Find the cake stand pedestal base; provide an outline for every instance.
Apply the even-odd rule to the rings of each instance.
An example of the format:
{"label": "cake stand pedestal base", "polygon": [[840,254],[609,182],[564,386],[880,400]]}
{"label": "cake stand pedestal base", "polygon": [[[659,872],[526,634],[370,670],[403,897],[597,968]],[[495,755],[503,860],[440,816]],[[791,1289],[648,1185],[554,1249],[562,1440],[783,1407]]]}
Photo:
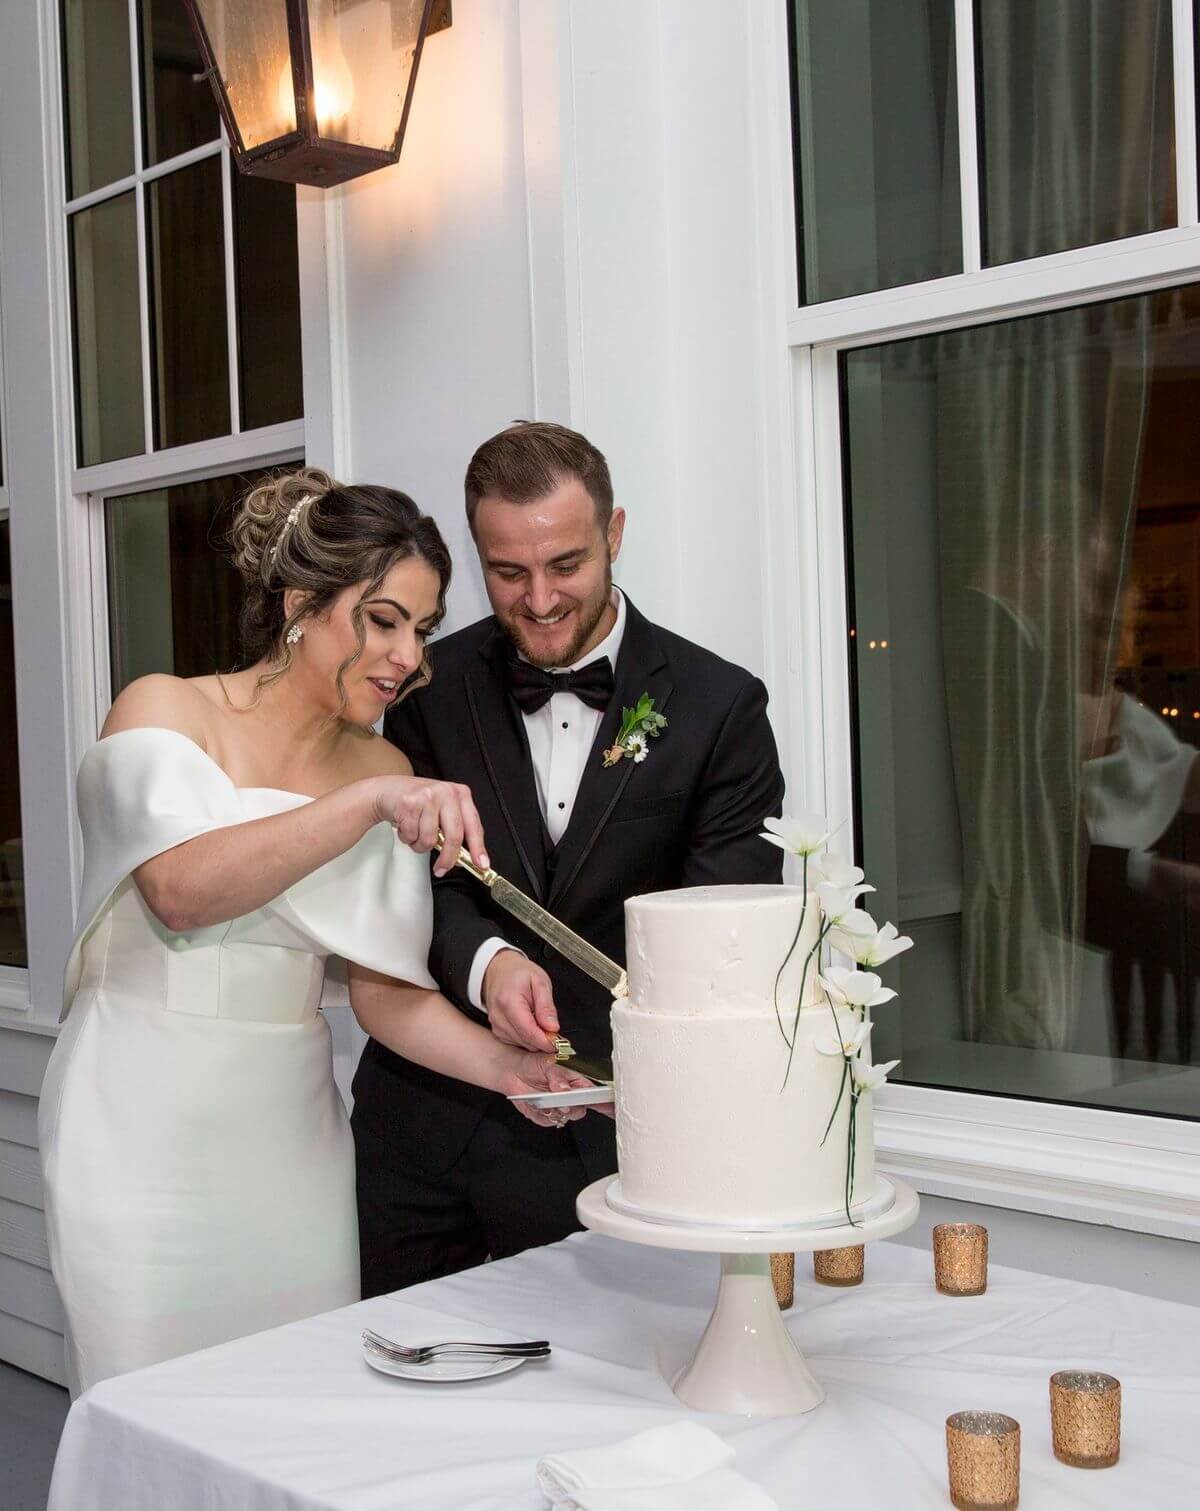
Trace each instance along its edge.
{"label": "cake stand pedestal base", "polygon": [[782,1416],[807,1412],[825,1398],[785,1323],[774,1294],[769,1265],[770,1252],[805,1252],[865,1243],[900,1232],[916,1219],[919,1204],[916,1193],[902,1181],[878,1177],[879,1185],[894,1191],[894,1199],[885,1210],[855,1226],[740,1231],[644,1220],[610,1208],[605,1197],[616,1176],[605,1177],[584,1189],[576,1202],[579,1219],[586,1227],[615,1238],[651,1246],[721,1254],[721,1278],[714,1310],[690,1364],[670,1382],[678,1398],[696,1410],[758,1417]]}

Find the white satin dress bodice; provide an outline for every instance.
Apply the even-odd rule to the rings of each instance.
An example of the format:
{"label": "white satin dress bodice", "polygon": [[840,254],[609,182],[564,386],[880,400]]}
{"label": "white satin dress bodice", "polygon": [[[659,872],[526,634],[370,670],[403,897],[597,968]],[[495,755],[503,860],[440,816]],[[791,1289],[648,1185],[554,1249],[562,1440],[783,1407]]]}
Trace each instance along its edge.
{"label": "white satin dress bodice", "polygon": [[330,1035],[319,1008],[327,956],[334,954],[426,987],[431,905],[427,865],[382,825],[258,911],[209,928],[173,934],[151,913],[130,873],[145,860],[201,833],[303,806],[310,799],[273,789],[238,789],[196,744],[172,731],[145,729],[110,736],[87,753],[78,781],[86,860],[80,928],[67,973],[66,1021],[48,1068],[38,1113],[51,1263],[67,1316],[68,1373],[74,1394],[108,1376],[358,1300],[359,1281],[352,1139],[333,1076]]}

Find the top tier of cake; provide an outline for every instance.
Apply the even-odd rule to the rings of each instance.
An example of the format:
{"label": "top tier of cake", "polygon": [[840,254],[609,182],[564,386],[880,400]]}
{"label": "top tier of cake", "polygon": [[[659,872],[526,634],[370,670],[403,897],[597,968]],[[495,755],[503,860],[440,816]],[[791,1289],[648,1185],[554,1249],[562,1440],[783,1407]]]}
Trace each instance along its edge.
{"label": "top tier of cake", "polygon": [[[818,937],[820,914],[816,893],[809,893],[805,910],[802,888],[776,885],[723,885],[690,888],[630,898],[625,903],[629,1007],[635,1011],[678,1017],[774,1014],[776,1001],[783,1008],[796,1006],[805,963]],[[815,954],[809,962],[804,988],[804,1006],[816,1005],[821,999]]]}

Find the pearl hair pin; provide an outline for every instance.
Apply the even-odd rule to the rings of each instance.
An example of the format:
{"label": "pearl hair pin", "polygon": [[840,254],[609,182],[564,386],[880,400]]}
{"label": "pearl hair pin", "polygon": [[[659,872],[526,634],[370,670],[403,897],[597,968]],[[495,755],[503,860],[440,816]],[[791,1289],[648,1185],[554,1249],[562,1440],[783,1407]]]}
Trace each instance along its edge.
{"label": "pearl hair pin", "polygon": [[273,565],[290,530],[295,526],[304,507],[313,501],[315,495],[306,495],[291,507],[277,538],[269,553],[269,562]]}

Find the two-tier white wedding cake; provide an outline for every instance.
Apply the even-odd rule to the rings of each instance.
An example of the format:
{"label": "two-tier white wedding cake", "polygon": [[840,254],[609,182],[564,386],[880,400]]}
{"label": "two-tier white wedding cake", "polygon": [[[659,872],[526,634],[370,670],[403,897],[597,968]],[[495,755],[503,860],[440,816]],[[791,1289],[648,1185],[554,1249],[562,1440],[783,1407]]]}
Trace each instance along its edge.
{"label": "two-tier white wedding cake", "polygon": [[619,1180],[608,1196],[612,1206],[654,1220],[754,1229],[833,1225],[871,1205],[876,1188],[869,1095],[858,1100],[854,1130],[852,1180],[848,1182],[851,1098],[844,1083],[845,1060],[817,1047],[837,1030],[838,1021],[819,983],[815,949],[821,917],[817,895],[789,886],[733,885],[692,888],[631,898],[625,903],[629,994],[612,1009]]}

